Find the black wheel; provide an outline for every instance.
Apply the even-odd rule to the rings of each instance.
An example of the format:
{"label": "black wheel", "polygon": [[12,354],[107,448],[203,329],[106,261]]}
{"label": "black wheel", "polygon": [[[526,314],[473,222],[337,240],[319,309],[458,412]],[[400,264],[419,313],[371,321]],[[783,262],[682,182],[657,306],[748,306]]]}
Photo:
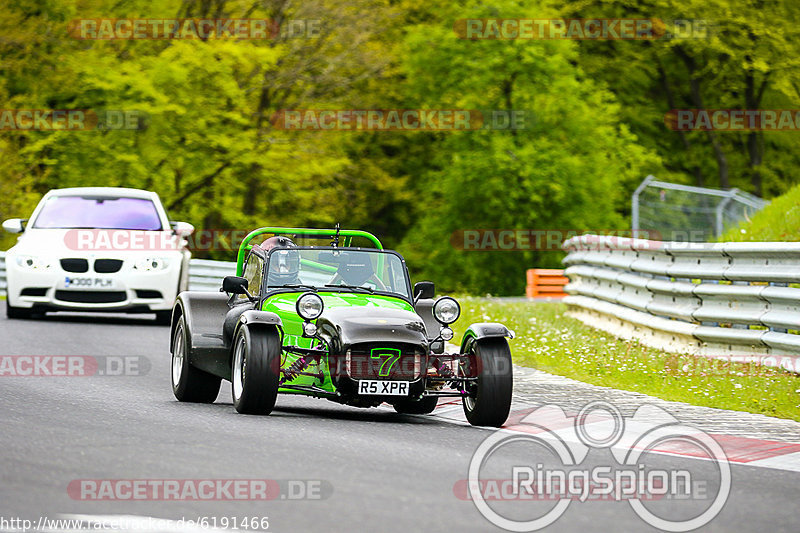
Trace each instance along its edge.
{"label": "black wheel", "polygon": [[176,398],[181,402],[213,403],[218,395],[222,378],[209,374],[190,365],[188,356],[189,352],[187,329],[183,314],[178,319],[172,341],[172,367],[171,376],[173,392]]}
{"label": "black wheel", "polygon": [[32,309],[16,307],[11,306],[6,298],[6,312],[7,318],[12,319],[27,319],[32,317]]}
{"label": "black wheel", "polygon": [[426,396],[419,400],[403,399],[393,404],[395,411],[402,414],[428,414],[434,411],[438,402],[438,398],[434,396]]}
{"label": "black wheel", "polygon": [[242,325],[234,338],[231,376],[233,404],[238,413],[268,415],[275,406],[279,385],[279,370],[282,347],[279,334],[275,330],[262,327],[252,329]]}
{"label": "black wheel", "polygon": [[158,325],[166,325],[168,326],[171,325],[172,310],[167,310],[165,311],[156,311],[155,314],[156,315],[155,322]]}
{"label": "black wheel", "polygon": [[462,399],[465,416],[471,425],[499,427],[507,420],[510,410],[512,396],[513,382],[511,355],[507,341],[503,338],[488,338],[472,341],[469,352],[475,355],[478,368],[478,378],[475,384],[470,388],[471,395]]}

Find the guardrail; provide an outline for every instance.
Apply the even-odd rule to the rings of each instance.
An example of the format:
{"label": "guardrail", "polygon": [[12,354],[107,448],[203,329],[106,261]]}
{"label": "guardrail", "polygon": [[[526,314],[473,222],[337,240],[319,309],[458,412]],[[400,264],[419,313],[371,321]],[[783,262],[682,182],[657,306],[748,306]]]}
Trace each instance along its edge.
{"label": "guardrail", "polygon": [[623,337],[637,338],[645,344],[672,352],[685,352],[716,357],[740,356],[775,366],[793,365],[792,370],[800,371],[796,364],[800,359],[773,357],[800,354],[800,288],[791,285],[800,283],[800,243],[755,242],[721,243],[662,242],[639,239],[586,235],[566,240],[563,246],[568,253],[563,261],[570,281],[565,289],[571,314],[589,324]]}
{"label": "guardrail", "polygon": [[[228,275],[235,275],[236,269],[236,262],[229,262],[195,259],[191,259],[189,266],[189,290],[198,291],[218,291],[221,286],[221,282],[222,278]],[[6,292],[6,287],[5,252],[0,252],[0,296],[5,296]]]}
{"label": "guardrail", "polygon": [[189,267],[189,290],[196,291],[219,291],[222,284],[222,279],[226,276],[236,274],[236,262],[228,262],[197,259],[191,259]]}

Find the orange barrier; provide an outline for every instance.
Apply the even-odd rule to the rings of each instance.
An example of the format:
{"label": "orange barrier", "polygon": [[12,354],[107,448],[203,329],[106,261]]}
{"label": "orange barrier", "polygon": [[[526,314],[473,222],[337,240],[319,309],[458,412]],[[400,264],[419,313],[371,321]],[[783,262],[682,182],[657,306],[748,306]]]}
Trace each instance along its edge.
{"label": "orange barrier", "polygon": [[527,276],[526,296],[529,298],[543,297],[562,298],[566,295],[562,288],[569,282],[568,278],[563,275],[563,269],[527,269]]}

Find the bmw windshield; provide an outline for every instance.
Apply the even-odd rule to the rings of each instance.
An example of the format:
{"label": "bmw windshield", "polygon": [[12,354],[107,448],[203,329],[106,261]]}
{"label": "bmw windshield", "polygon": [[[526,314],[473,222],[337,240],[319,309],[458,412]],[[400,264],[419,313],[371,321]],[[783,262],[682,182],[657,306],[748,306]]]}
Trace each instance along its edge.
{"label": "bmw windshield", "polygon": [[343,248],[275,248],[270,251],[265,269],[266,285],[269,292],[284,289],[313,290],[326,290],[340,292],[353,292],[369,294],[390,294],[411,301],[411,290],[404,261],[397,253],[389,251]]}
{"label": "bmw windshield", "polygon": [[67,196],[51,196],[45,202],[31,227],[39,229],[69,228],[112,229],[154,231],[162,230],[162,224],[155,205],[149,198],[119,197]]}

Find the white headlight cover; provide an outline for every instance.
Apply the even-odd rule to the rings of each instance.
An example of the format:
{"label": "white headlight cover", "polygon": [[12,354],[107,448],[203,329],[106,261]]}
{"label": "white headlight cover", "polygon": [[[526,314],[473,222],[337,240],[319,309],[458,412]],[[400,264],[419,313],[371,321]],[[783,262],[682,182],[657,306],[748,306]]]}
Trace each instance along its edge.
{"label": "white headlight cover", "polygon": [[134,269],[142,271],[153,271],[162,270],[166,269],[169,265],[169,259],[162,257],[148,257],[150,258],[141,259],[135,262]]}
{"label": "white headlight cover", "polygon": [[460,307],[456,300],[451,297],[446,296],[438,299],[433,306],[433,313],[436,320],[445,325],[448,325],[456,321],[460,315]]}
{"label": "white headlight cover", "polygon": [[50,264],[48,260],[35,256],[24,255],[16,256],[16,262],[18,266],[29,269],[34,270],[41,270],[50,268]]}
{"label": "white headlight cover", "polygon": [[299,316],[305,320],[313,320],[319,317],[322,313],[324,306],[322,299],[318,294],[312,292],[308,292],[299,297],[296,304],[296,309]]}

